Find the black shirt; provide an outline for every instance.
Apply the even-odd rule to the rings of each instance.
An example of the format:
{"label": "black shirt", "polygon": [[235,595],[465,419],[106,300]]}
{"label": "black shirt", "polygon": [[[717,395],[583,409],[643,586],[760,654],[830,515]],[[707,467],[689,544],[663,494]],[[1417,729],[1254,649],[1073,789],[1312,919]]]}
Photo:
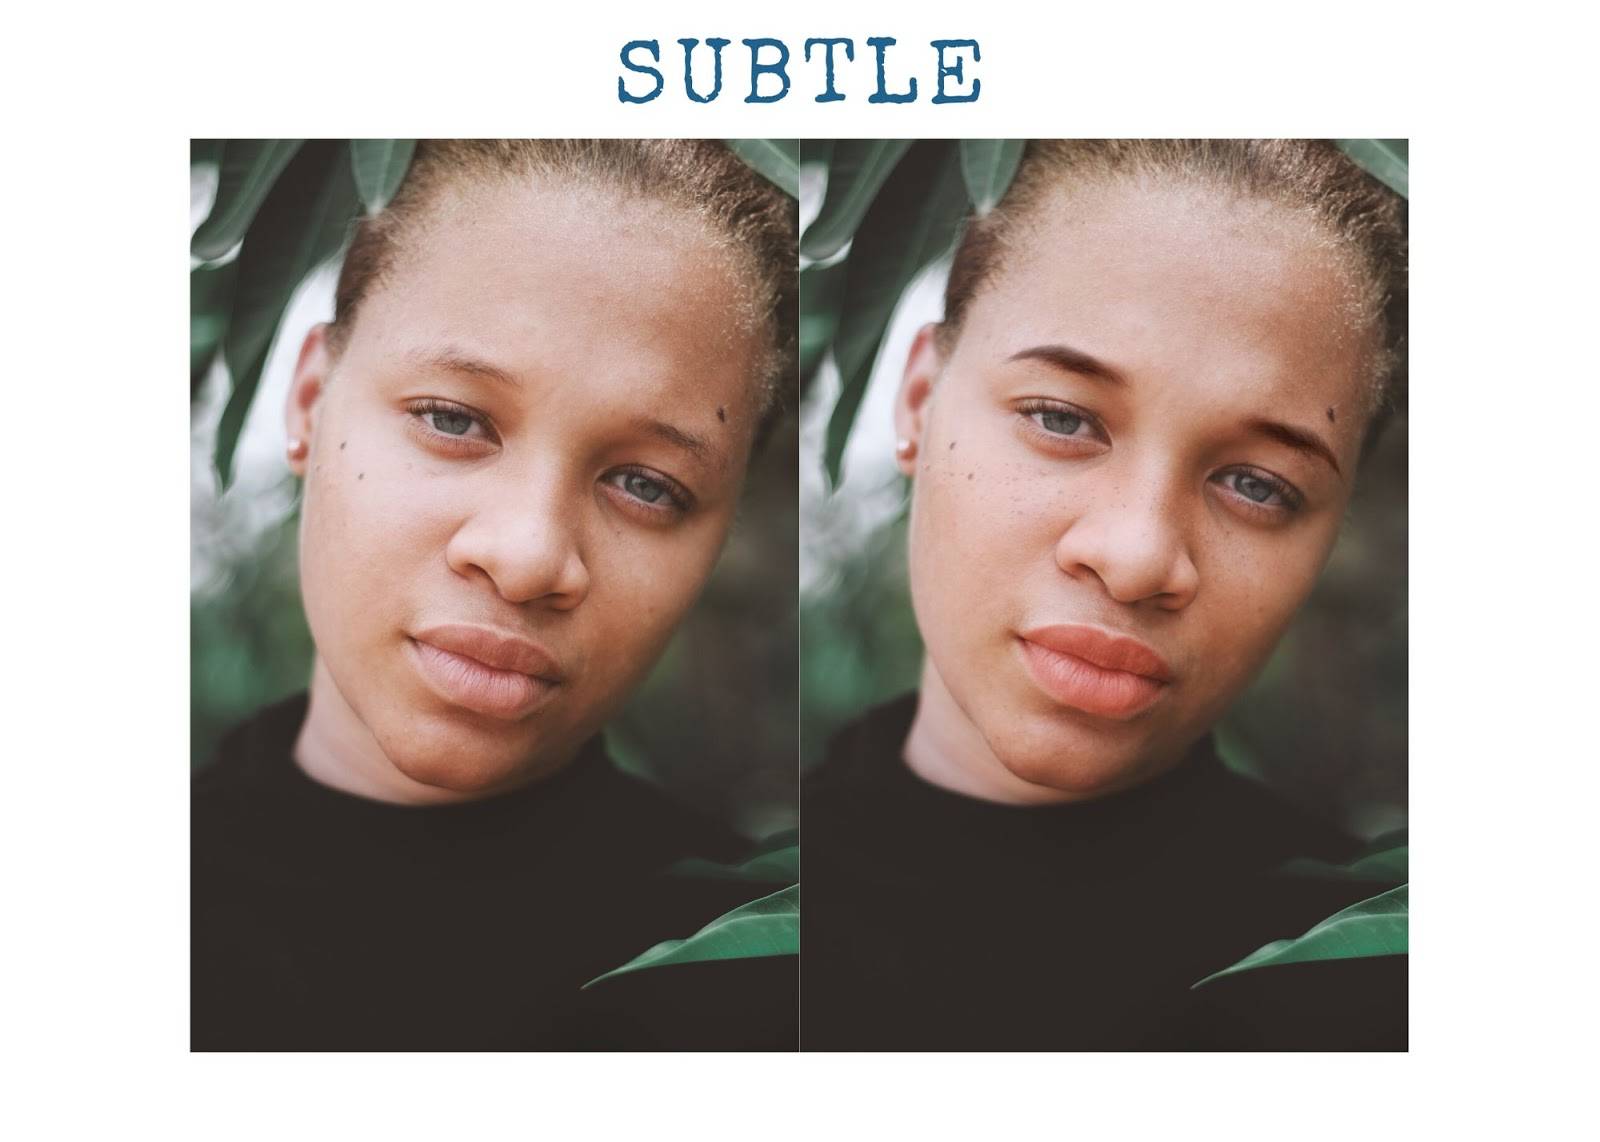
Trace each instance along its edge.
{"label": "black shirt", "polygon": [[914,694],[874,711],[840,736],[802,791],[802,1050],[1001,1050],[1406,1049],[1406,956],[1268,968],[1224,978],[1191,992],[1191,985],[1275,939],[1297,936],[1338,909],[1383,890],[1383,885],[1293,880],[1274,871],[1294,855],[1340,860],[1352,845],[1341,833],[1226,770],[1206,740],[1176,769],[1136,789],[1087,802],[1051,807],[1010,807],[962,797],[922,781],[902,762],[902,751],[917,704]]}
{"label": "black shirt", "polygon": [[596,738],[569,767],[548,780],[484,800],[447,806],[406,807],[351,796],[313,781],[293,762],[292,748],[308,707],[303,694],[258,714],[224,739],[215,762],[195,776],[192,798],[192,1048],[198,1050],[435,1050],[693,1048],[795,1049],[793,958],[653,969],[615,978],[583,992],[580,986],[664,939],[686,937],[726,910],[772,890],[758,885],[705,882],[661,875],[670,864],[689,855],[723,861],[738,854],[742,842],[613,767]]}

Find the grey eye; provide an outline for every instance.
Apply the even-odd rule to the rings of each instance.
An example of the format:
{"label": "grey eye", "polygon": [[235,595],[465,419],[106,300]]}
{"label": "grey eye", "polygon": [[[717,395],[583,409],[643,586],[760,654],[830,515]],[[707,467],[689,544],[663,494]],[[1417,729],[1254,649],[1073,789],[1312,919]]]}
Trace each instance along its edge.
{"label": "grey eye", "polygon": [[432,427],[445,434],[456,436],[465,435],[470,429],[474,422],[472,418],[463,413],[451,411],[433,411],[428,414]]}
{"label": "grey eye", "polygon": [[1263,503],[1270,499],[1275,493],[1276,489],[1266,482],[1250,475],[1241,473],[1235,477],[1235,488],[1243,495],[1254,502]]}
{"label": "grey eye", "polygon": [[659,501],[666,493],[666,489],[659,483],[637,473],[627,473],[624,478],[623,483],[624,490],[642,501],[653,504]]}
{"label": "grey eye", "polygon": [[1048,432],[1063,435],[1073,435],[1083,423],[1082,418],[1061,410],[1041,410],[1039,414],[1039,424]]}

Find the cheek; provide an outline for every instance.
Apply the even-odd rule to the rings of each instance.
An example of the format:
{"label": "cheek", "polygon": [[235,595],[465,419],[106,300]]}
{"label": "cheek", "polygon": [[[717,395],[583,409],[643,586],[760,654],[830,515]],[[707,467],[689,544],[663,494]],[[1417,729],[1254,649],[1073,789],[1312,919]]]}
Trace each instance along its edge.
{"label": "cheek", "polygon": [[430,475],[426,461],[394,437],[398,428],[377,417],[356,422],[330,417],[311,457],[304,488],[301,536],[301,587],[320,650],[324,647],[324,630],[358,627],[362,618],[392,620],[394,584],[406,577],[393,573],[436,554],[441,561],[453,524],[451,482]]}
{"label": "cheek", "polygon": [[692,605],[710,575],[729,525],[728,517],[704,515],[661,530],[643,528],[611,516],[603,503],[592,505],[585,556],[592,584],[586,603],[589,621],[617,646],[660,646]]}
{"label": "cheek", "polygon": [[992,431],[968,428],[949,435],[934,435],[914,479],[908,558],[913,597],[929,644],[949,640],[970,646],[1003,631],[1017,583],[1032,580],[1050,567],[1054,536],[1052,520],[1060,512],[1049,482]]}
{"label": "cheek", "polygon": [[1200,592],[1192,609],[1192,654],[1207,661],[1219,683],[1226,679],[1230,686],[1241,688],[1266,660],[1313,589],[1331,548],[1336,528],[1332,525],[1289,534],[1224,532],[1210,538],[1203,567]]}

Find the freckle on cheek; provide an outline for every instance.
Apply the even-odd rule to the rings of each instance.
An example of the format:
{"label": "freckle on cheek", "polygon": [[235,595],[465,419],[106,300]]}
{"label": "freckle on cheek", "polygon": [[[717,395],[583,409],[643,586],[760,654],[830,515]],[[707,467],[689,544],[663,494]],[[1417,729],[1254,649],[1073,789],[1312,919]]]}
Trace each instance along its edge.
{"label": "freckle on cheek", "polygon": [[358,480],[360,480],[364,479],[364,472],[362,473],[358,473]]}
{"label": "freckle on cheek", "polygon": [[339,446],[340,450],[345,450],[347,443],[347,441],[341,441]]}
{"label": "freckle on cheek", "polygon": [[718,406],[717,411],[717,417],[720,422],[726,422],[726,417],[725,408],[722,406]]}

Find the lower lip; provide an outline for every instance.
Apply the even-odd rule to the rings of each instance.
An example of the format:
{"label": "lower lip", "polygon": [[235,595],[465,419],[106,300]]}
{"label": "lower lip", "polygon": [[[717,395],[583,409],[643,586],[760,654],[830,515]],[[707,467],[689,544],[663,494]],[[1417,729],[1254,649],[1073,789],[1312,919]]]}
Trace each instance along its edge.
{"label": "lower lip", "polygon": [[1093,716],[1117,720],[1131,719],[1149,709],[1161,696],[1166,684],[1131,672],[1103,668],[1072,655],[1049,649],[1024,639],[1019,639],[1025,662],[1036,685],[1058,703]]}
{"label": "lower lip", "polygon": [[427,643],[411,639],[409,645],[412,656],[429,687],[445,701],[473,712],[500,719],[516,719],[530,714],[545,702],[556,689],[558,684],[517,672],[492,668],[476,660],[447,651]]}

